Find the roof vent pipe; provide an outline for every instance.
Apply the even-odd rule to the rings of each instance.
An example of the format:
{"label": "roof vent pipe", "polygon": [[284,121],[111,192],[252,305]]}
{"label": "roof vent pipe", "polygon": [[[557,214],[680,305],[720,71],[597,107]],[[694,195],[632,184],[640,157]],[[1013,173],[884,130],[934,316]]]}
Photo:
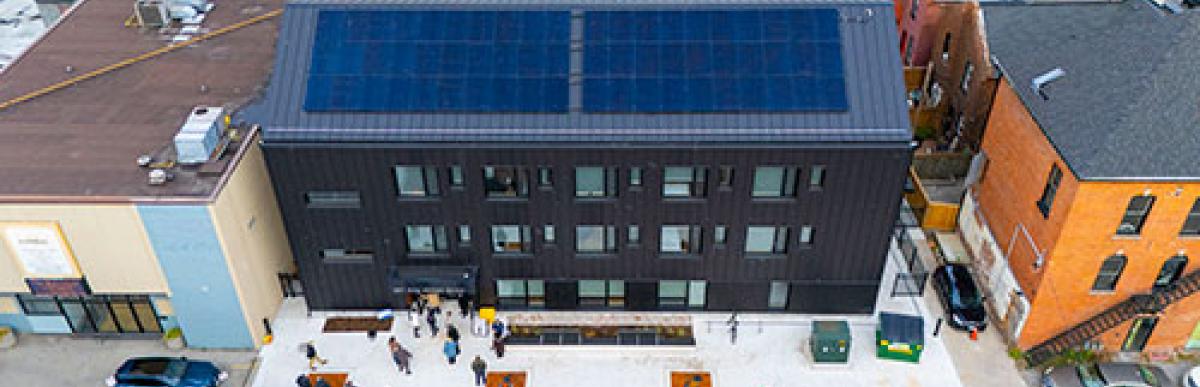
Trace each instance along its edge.
{"label": "roof vent pipe", "polygon": [[1032,90],[1041,96],[1043,100],[1049,100],[1048,96],[1043,89],[1045,85],[1060,78],[1066,74],[1064,70],[1060,68],[1056,68],[1036,77],[1032,81]]}

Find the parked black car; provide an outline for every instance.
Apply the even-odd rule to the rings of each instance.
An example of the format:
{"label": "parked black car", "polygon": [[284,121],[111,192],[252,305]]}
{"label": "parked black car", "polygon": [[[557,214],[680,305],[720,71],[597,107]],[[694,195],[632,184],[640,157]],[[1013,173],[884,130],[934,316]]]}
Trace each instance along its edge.
{"label": "parked black car", "polygon": [[983,331],[987,325],[987,315],[983,302],[983,298],[967,266],[960,264],[951,263],[937,268],[932,275],[933,286],[944,307],[949,325],[958,329]]}

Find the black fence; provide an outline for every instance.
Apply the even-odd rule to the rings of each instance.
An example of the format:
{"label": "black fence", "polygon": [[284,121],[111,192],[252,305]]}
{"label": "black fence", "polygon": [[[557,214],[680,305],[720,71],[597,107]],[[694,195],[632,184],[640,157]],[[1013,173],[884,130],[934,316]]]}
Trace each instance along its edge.
{"label": "black fence", "polygon": [[905,271],[898,272],[895,277],[891,293],[891,297],[918,297],[922,296],[928,276],[928,272],[918,253],[917,246],[910,236],[910,230],[920,231],[911,215],[912,211],[907,202],[903,202],[899,218],[895,230],[894,237],[900,252],[901,264]]}
{"label": "black fence", "polygon": [[[663,328],[637,328],[599,329],[568,327],[521,328],[513,327],[513,334],[506,339],[506,343],[510,345],[617,345],[626,346],[630,345],[643,346],[691,346],[696,344],[690,329],[676,328],[682,333],[674,333],[664,332]],[[523,330],[530,332],[516,333]]]}

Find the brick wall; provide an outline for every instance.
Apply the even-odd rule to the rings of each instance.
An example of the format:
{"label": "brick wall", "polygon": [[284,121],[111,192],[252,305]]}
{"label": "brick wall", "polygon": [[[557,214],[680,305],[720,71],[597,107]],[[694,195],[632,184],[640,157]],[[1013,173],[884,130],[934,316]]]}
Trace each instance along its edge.
{"label": "brick wall", "polygon": [[[957,133],[955,126],[960,114],[963,118],[961,133],[957,146],[978,150],[981,142],[996,82],[991,76],[993,69],[981,29],[983,25],[981,10],[976,2],[938,3],[940,17],[935,24],[930,26],[925,38],[930,44],[928,67],[931,72],[930,85],[937,83],[942,89],[941,101],[934,109],[932,122],[943,136],[943,141],[950,142]],[[972,77],[965,92],[961,89],[961,82],[968,63],[973,65]],[[945,45],[947,34],[950,38],[948,50]],[[944,50],[948,55],[942,56]]]}

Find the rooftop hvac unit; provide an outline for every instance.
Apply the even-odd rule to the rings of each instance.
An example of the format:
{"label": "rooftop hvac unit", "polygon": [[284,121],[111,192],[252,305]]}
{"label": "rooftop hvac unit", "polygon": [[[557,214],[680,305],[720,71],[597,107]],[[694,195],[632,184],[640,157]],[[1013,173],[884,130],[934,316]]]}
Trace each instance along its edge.
{"label": "rooftop hvac unit", "polygon": [[177,162],[185,164],[196,164],[208,161],[218,144],[221,134],[225,128],[223,116],[223,108],[217,107],[197,107],[192,110],[180,131],[173,137],[177,154]]}
{"label": "rooftop hvac unit", "polygon": [[167,4],[160,0],[139,0],[135,2],[135,15],[140,26],[147,27],[163,27],[168,25],[170,20]]}

